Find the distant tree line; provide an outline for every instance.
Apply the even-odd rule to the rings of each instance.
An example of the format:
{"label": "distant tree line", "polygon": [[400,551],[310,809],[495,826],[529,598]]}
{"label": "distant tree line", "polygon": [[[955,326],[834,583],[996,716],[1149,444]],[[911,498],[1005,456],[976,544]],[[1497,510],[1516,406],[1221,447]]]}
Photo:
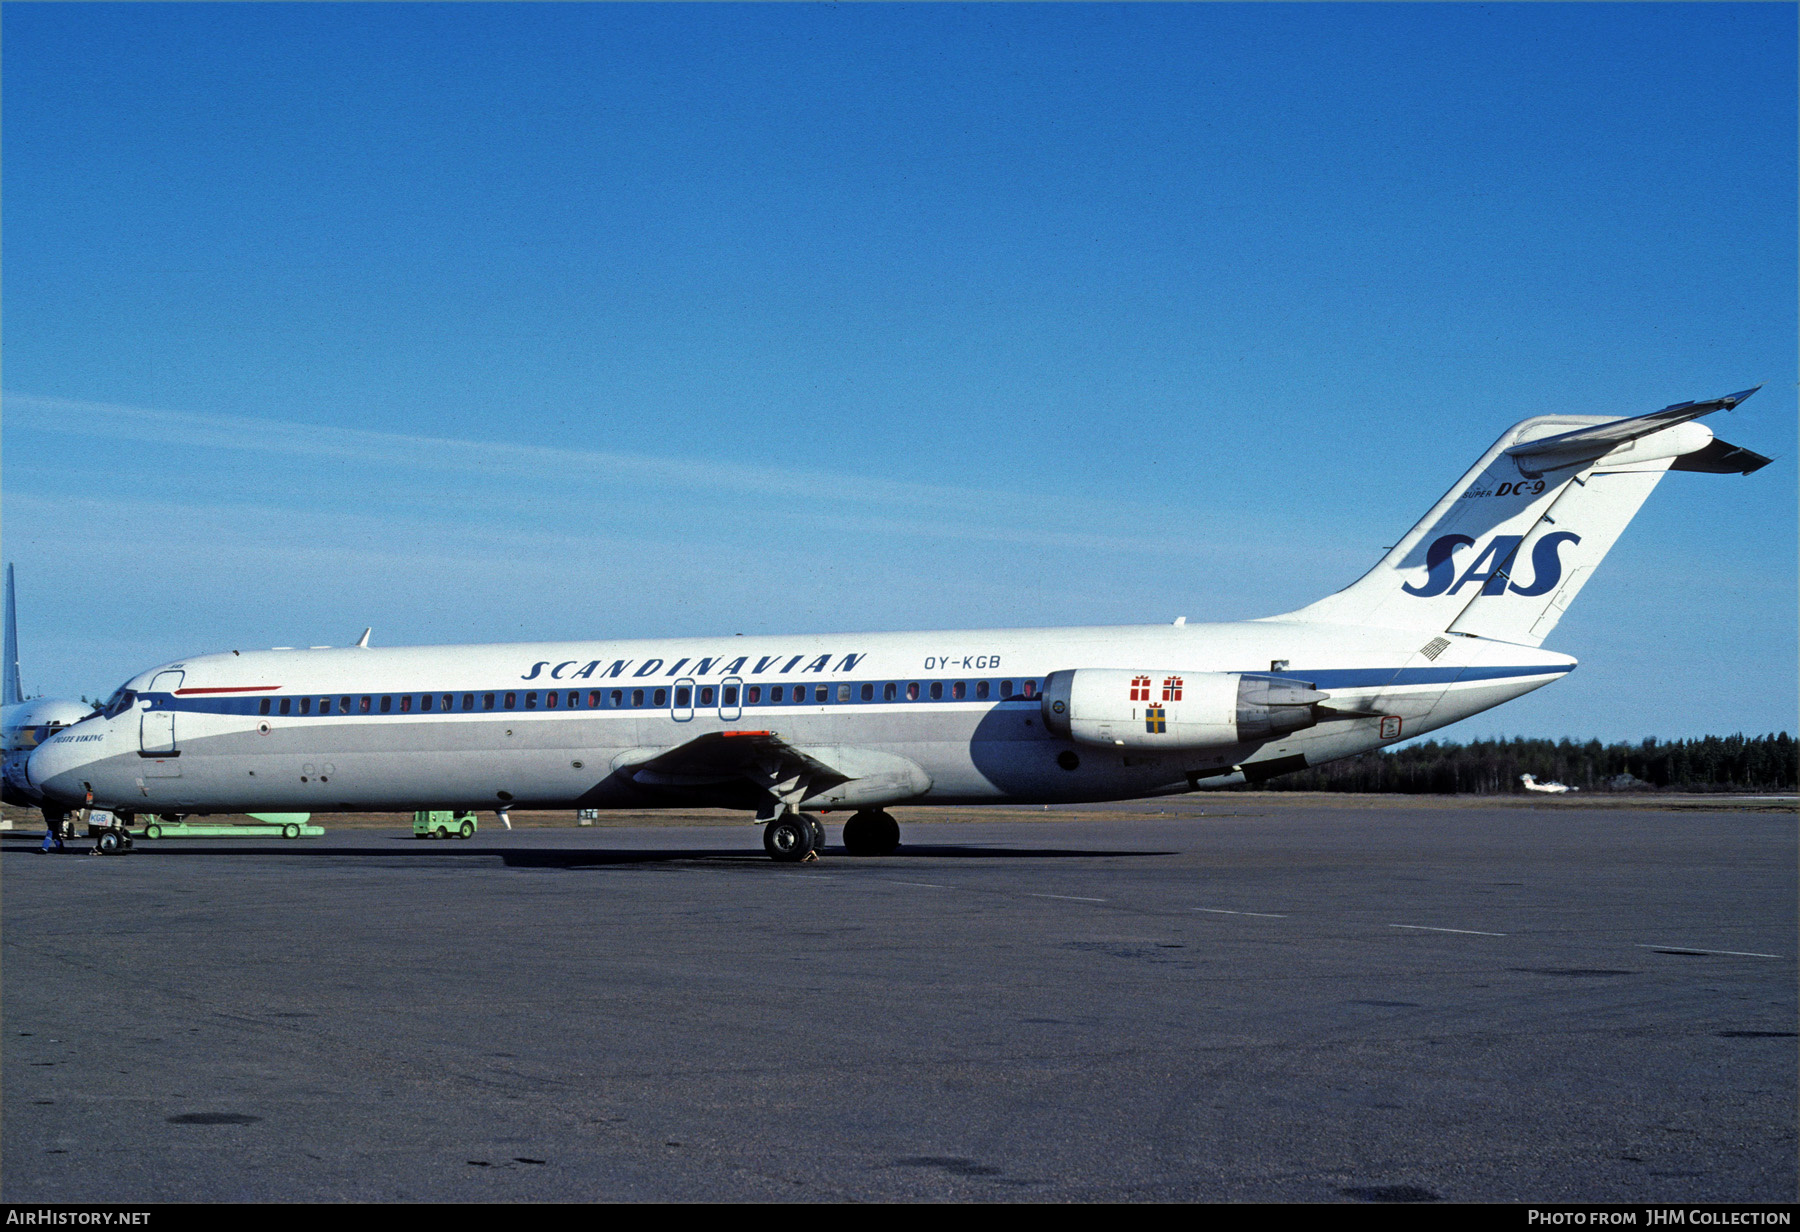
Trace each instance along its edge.
{"label": "distant tree line", "polygon": [[1800,785],[1800,751],[1788,732],[1751,737],[1741,734],[1672,741],[1649,738],[1637,743],[1516,738],[1476,741],[1464,744],[1430,742],[1394,750],[1377,751],[1280,776],[1262,784],[1264,790],[1323,791],[1365,793],[1523,794],[1522,773],[1589,791],[1792,792]]}

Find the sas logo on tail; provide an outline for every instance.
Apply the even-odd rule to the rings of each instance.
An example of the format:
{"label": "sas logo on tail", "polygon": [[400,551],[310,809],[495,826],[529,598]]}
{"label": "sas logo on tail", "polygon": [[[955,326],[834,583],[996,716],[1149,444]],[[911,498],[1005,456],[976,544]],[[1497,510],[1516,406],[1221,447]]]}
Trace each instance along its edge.
{"label": "sas logo on tail", "polygon": [[1524,536],[1497,535],[1458,577],[1453,556],[1457,549],[1476,546],[1473,538],[1459,534],[1445,535],[1434,541],[1426,552],[1427,577],[1422,585],[1404,584],[1402,590],[1417,597],[1427,598],[1456,593],[1469,582],[1480,583],[1482,595],[1498,595],[1508,592],[1524,596],[1541,596],[1550,592],[1562,578],[1562,566],[1558,553],[1563,543],[1580,543],[1580,536],[1571,532],[1556,532],[1539,539],[1533,548],[1531,559],[1534,576],[1530,586],[1522,586],[1511,578],[1510,570]]}

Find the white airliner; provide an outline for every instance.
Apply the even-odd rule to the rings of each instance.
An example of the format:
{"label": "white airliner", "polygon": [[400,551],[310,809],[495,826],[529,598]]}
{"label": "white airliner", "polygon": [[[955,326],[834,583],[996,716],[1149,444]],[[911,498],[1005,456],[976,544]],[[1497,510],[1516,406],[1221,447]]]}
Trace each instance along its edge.
{"label": "white airliner", "polygon": [[1519,776],[1525,791],[1530,792],[1552,794],[1563,794],[1580,789],[1555,781],[1539,783],[1532,774],[1526,773]]}
{"label": "white airliner", "polygon": [[806,860],[825,840],[819,812],[853,810],[842,837],[851,854],[893,851],[899,830],[884,805],[1102,801],[1252,783],[1429,732],[1560,679],[1576,660],[1538,648],[1641,504],[1669,469],[1749,474],[1770,460],[1717,440],[1696,418],[1738,404],[1755,389],[1632,418],[1538,415],[1510,428],[1372,571],[1345,589],[1288,614],[1239,623],[430,647],[236,651],[182,659],[133,676],[95,717],[54,735],[30,757],[30,782],[54,803],[168,815],[262,810],[565,809],[711,806],[754,810],[776,860]]}
{"label": "white airliner", "polygon": [[0,797],[8,804],[30,807],[43,804],[43,796],[32,787],[27,778],[27,759],[38,744],[60,729],[74,724],[91,715],[93,707],[82,701],[45,698],[26,699],[23,695],[19,666],[13,565],[6,565],[4,604],[4,664],[0,676]]}

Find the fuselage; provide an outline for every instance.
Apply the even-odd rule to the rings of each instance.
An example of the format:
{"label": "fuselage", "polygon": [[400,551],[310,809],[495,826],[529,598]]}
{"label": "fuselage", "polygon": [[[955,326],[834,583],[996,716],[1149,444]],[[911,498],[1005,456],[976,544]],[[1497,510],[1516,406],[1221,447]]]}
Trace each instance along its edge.
{"label": "fuselage", "polygon": [[[828,762],[874,756],[921,771],[896,777],[887,803],[1072,802],[1130,798],[1240,783],[1263,767],[1311,766],[1423,734],[1557,680],[1576,664],[1569,656],[1474,636],[1425,639],[1416,631],[1263,620],[1227,624],[678,639],[433,647],[234,651],[185,659],[133,676],[100,713],[52,737],[30,757],[30,784],[53,800],[130,812],[336,811],[431,808],[753,807],[755,794],[735,781],[646,782],[630,768],[709,732],[767,732]],[[1332,698],[1325,720],[1276,740],[1196,749],[1114,748],[1061,739],[1046,728],[1041,695],[1050,673],[1087,668],[1272,675],[1307,682]]]}

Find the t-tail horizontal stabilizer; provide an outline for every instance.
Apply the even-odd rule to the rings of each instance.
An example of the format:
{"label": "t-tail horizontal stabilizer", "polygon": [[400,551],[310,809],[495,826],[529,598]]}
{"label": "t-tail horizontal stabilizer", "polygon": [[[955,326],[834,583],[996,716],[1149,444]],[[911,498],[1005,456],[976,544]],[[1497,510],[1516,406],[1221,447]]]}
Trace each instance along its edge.
{"label": "t-tail horizontal stabilizer", "polygon": [[1458,633],[1538,646],[1668,469],[1748,474],[1768,464],[1769,458],[1715,439],[1697,417],[1734,408],[1761,386],[1715,399],[1683,403],[1630,419],[1553,414],[1526,419],[1510,428],[1373,570],[1346,589],[1293,613],[1270,619]]}
{"label": "t-tail horizontal stabilizer", "polygon": [[[1667,432],[1716,410],[1730,410],[1759,390],[1760,386],[1712,400],[1679,403],[1642,416],[1602,422],[1570,431],[1528,439],[1505,450],[1526,477],[1535,478],[1550,471],[1595,460],[1653,434]],[[1713,440],[1710,431],[1697,425],[1687,433],[1660,438],[1656,452],[1669,457],[1671,447],[1695,443],[1692,449],[1674,449],[1676,456],[1702,449]]]}

